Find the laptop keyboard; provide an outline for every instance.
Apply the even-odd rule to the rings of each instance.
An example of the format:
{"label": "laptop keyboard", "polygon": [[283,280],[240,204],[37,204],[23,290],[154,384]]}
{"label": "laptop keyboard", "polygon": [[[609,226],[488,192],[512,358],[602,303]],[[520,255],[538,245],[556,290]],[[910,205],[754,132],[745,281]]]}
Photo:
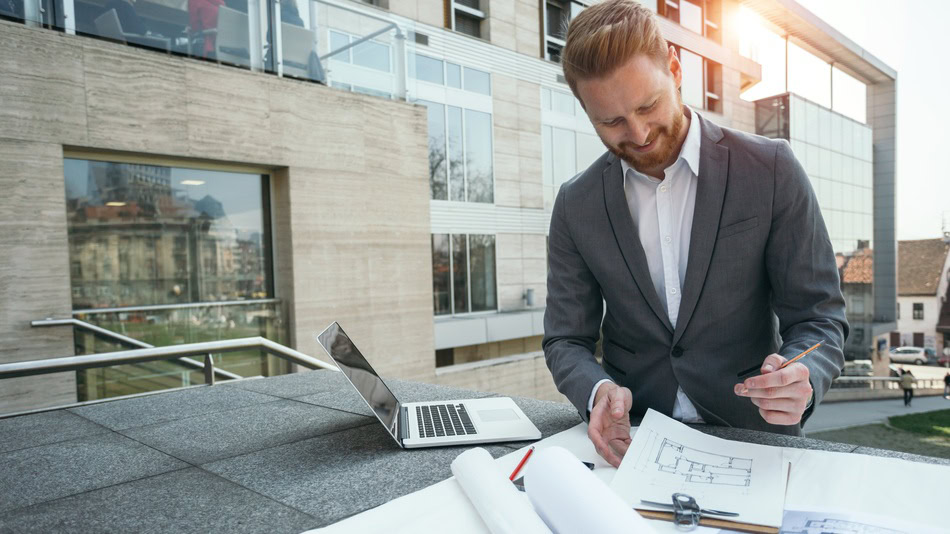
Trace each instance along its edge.
{"label": "laptop keyboard", "polygon": [[437,437],[478,434],[463,404],[432,404],[423,406],[416,406],[419,437]]}

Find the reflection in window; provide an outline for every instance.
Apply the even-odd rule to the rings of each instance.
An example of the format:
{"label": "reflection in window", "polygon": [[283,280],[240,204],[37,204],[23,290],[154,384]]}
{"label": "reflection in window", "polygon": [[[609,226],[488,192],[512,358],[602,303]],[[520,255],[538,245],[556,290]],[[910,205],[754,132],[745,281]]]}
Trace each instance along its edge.
{"label": "reflection in window", "polygon": [[429,151],[429,166],[431,199],[447,199],[448,183],[446,172],[447,168],[446,154],[445,121],[445,110],[442,104],[420,101],[427,106],[428,114],[428,125],[429,135],[428,139]]}
{"label": "reflection in window", "polygon": [[471,312],[495,310],[497,307],[496,300],[495,239],[493,235],[469,235],[470,261],[471,295]]}
{"label": "reflection in window", "polygon": [[466,171],[468,194],[468,201],[493,203],[492,152],[491,127],[491,114],[470,110],[465,110],[465,145]]}
{"label": "reflection in window", "polygon": [[74,309],[265,298],[273,296],[267,208],[267,177],[261,175],[70,159],[64,161],[67,205],[67,220]]}
{"label": "reflection in window", "polygon": [[451,246],[452,268],[451,267],[453,294],[453,309],[455,313],[465,313],[469,311],[468,278],[468,259],[467,240],[465,235],[452,235]]}
{"label": "reflection in window", "polygon": [[433,291],[434,309],[435,315],[441,315],[451,313],[450,294],[451,289],[450,280],[449,242],[447,234],[432,234],[432,243],[433,281]]}
{"label": "reflection in window", "polygon": [[433,288],[434,315],[462,314],[471,312],[490,311],[497,309],[495,253],[495,235],[433,234],[432,239]]}
{"label": "reflection in window", "polygon": [[432,199],[492,203],[494,189],[492,163],[491,114],[461,108],[420,100],[428,109],[429,157],[430,191]]}

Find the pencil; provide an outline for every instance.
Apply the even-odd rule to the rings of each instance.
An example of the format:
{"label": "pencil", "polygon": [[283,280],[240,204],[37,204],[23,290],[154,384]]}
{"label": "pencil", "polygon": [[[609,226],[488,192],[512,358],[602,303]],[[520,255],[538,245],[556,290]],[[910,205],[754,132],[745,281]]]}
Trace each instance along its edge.
{"label": "pencil", "polygon": [[514,481],[516,476],[527,461],[530,456],[533,452],[535,448],[534,446],[531,446],[525,455],[514,470],[509,477],[510,481]]}
{"label": "pencil", "polygon": [[[792,363],[800,359],[823,344],[824,339],[806,350],[780,366],[779,369],[782,369]],[[754,372],[761,368],[761,364],[742,371],[737,374],[737,377],[741,378],[744,376]]]}
{"label": "pencil", "polygon": [[824,342],[822,340],[795,357],[781,365],[779,369],[784,368],[790,364],[800,359],[820,346]]}

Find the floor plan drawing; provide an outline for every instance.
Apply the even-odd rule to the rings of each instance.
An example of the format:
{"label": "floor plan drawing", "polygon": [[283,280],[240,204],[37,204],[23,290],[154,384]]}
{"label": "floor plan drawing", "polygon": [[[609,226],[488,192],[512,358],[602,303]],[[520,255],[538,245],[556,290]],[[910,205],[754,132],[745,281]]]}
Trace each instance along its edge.
{"label": "floor plan drawing", "polygon": [[[890,526],[872,524],[864,521],[860,521],[840,514],[813,512],[786,511],[784,517],[782,526],[779,534],[906,534],[913,531],[900,528],[890,528]],[[867,519],[873,521],[872,517]]]}
{"label": "floor plan drawing", "polygon": [[733,486],[750,486],[752,473],[752,459],[728,456],[690,448],[664,437],[656,456],[655,462],[659,471],[683,476],[686,482]]}

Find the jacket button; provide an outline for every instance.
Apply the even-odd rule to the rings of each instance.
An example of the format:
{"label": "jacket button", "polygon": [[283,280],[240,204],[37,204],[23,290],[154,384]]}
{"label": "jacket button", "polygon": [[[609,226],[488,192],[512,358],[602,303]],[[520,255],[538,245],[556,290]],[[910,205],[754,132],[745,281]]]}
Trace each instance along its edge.
{"label": "jacket button", "polygon": [[671,354],[673,357],[677,357],[677,358],[682,356],[684,351],[681,347],[677,346],[672,349]]}

